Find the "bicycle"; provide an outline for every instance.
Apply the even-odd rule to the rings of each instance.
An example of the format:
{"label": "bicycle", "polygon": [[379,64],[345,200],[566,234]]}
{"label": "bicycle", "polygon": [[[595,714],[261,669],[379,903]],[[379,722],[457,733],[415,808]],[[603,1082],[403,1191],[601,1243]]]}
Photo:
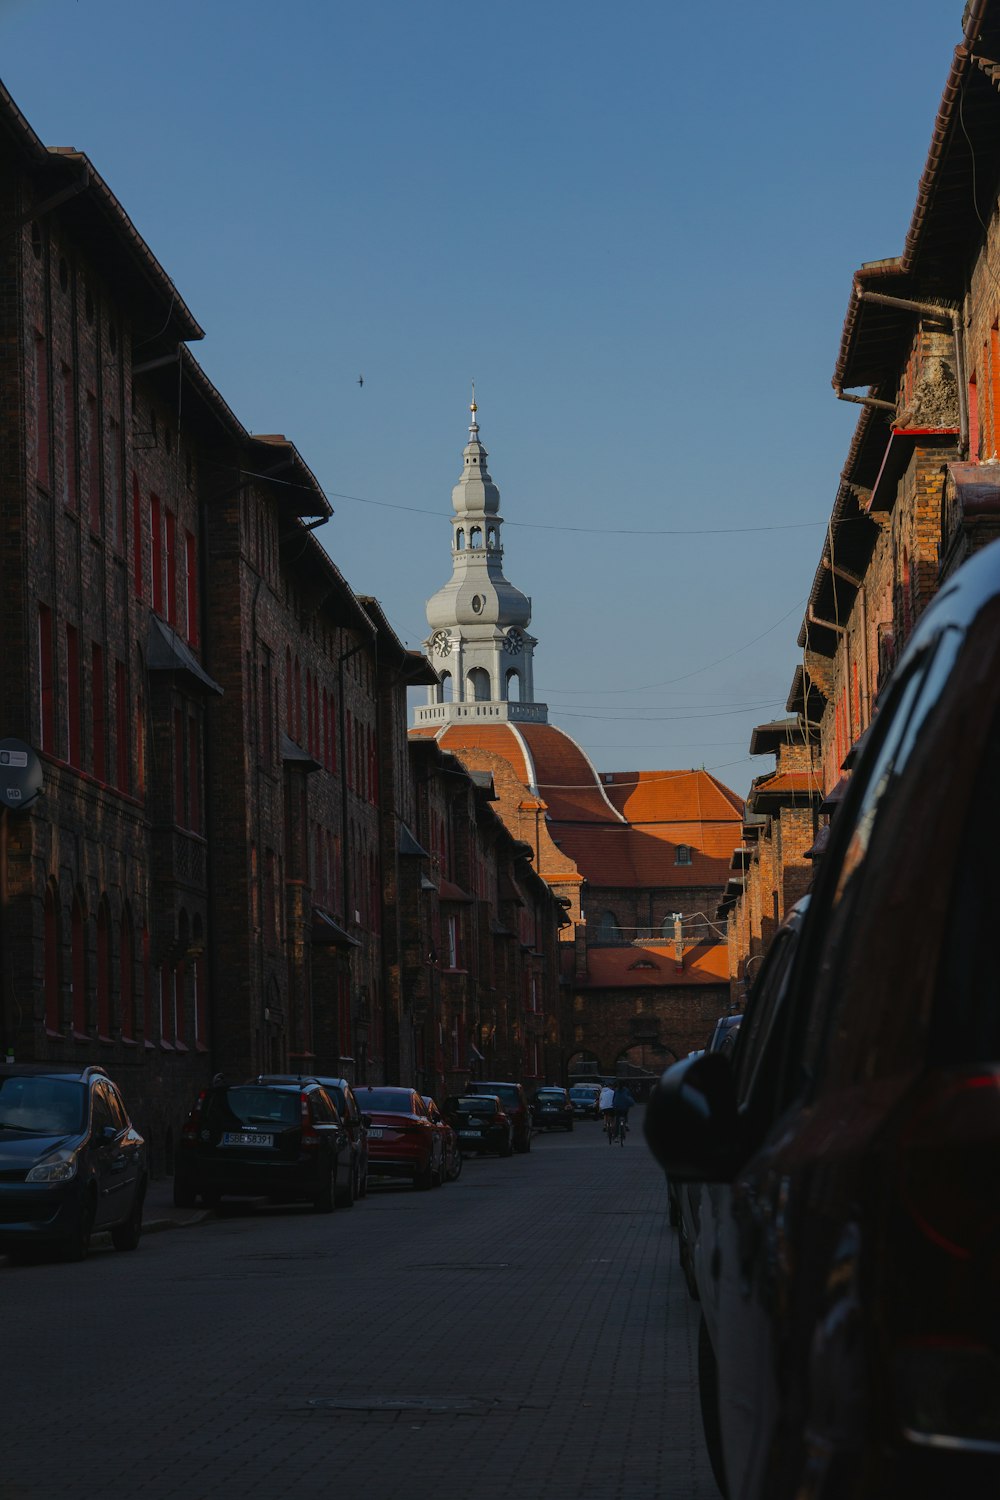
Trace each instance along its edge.
{"label": "bicycle", "polygon": [[614,1138],[615,1124],[613,1112],[609,1111],[605,1113],[603,1129],[608,1141],[609,1145],[613,1143]]}
{"label": "bicycle", "polygon": [[622,1148],[624,1146],[626,1137],[629,1131],[627,1115],[623,1113],[618,1115],[614,1123],[612,1135],[608,1138],[610,1143],[616,1140]]}

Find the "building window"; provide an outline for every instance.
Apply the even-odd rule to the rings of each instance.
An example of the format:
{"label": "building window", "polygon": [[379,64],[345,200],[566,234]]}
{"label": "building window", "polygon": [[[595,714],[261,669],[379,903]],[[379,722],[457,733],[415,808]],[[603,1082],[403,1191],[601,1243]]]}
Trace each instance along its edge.
{"label": "building window", "polygon": [[125,524],[123,512],[124,492],[122,472],[123,456],[121,430],[120,424],[115,419],[109,419],[107,443],[108,449],[109,506],[111,541],[116,551],[121,552],[125,531]]}
{"label": "building window", "polygon": [[101,465],[99,408],[96,396],[88,391],[86,398],[87,436],[88,511],[90,528],[95,535],[101,534]]}
{"label": "building window", "polygon": [[78,892],[74,898],[71,915],[71,939],[72,1023],[74,1035],[87,1040],[86,1027],[86,968],[84,911]]}
{"label": "building window", "polygon": [[43,334],[36,330],[34,345],[35,375],[36,457],[36,477],[38,485],[47,488],[50,482],[50,414],[48,360],[47,345]]}
{"label": "building window", "polygon": [[111,1020],[110,975],[110,928],[109,915],[106,901],[102,900],[98,909],[97,920],[97,949],[96,953],[97,965],[97,1029],[99,1039],[110,1040]]}
{"label": "building window", "polygon": [[119,981],[121,1016],[121,1032],[123,1039],[135,1040],[135,1002],[133,972],[134,957],[131,925],[127,913],[123,913],[119,935]]}
{"label": "building window", "polygon": [[44,937],[45,941],[44,964],[45,1020],[47,1032],[52,1035],[61,1035],[60,970],[60,949],[59,915],[56,893],[51,885],[46,889],[44,904]]}
{"label": "building window", "polygon": [[159,614],[163,614],[163,584],[162,553],[161,509],[159,497],[154,494],[150,498],[150,525],[151,529],[150,544],[151,575],[152,583],[152,608]]}
{"label": "building window", "polygon": [[78,455],[77,447],[75,382],[74,371],[65,362],[61,367],[63,439],[63,499],[67,509],[75,510],[78,503],[77,474]]}
{"label": "building window", "polygon": [[141,599],[143,595],[143,564],[141,492],[137,473],[133,470],[132,479],[132,514],[133,536],[133,587],[136,598]]}
{"label": "building window", "polygon": [[605,910],[600,915],[597,922],[596,939],[597,943],[610,944],[621,940],[621,934],[615,913],[609,910]]}
{"label": "building window", "polygon": [[690,865],[692,862],[692,851],[690,846],[682,844],[676,847],[675,862],[676,865]]}
{"label": "building window", "polygon": [[106,700],[103,649],[98,643],[92,643],[91,677],[92,725],[92,763],[94,776],[101,781],[107,780],[106,746]]}
{"label": "building window", "polygon": [[126,793],[129,789],[129,746],[126,669],[124,661],[119,660],[115,661],[115,754],[116,758],[115,773],[117,787]]}
{"label": "building window", "polygon": [[168,622],[172,627],[177,628],[177,571],[176,538],[176,516],[169,510],[165,511],[165,553],[166,575],[166,613]]}
{"label": "building window", "polygon": [[51,753],[55,751],[55,705],[53,675],[53,624],[51,612],[47,606],[40,604],[38,615],[38,673],[41,714],[41,748]]}
{"label": "building window", "polygon": [[78,637],[76,629],[67,624],[66,631],[67,674],[67,760],[70,765],[81,766],[81,699]]}
{"label": "building window", "polygon": [[197,647],[199,643],[197,567],[195,537],[189,531],[185,531],[184,540],[184,549],[187,639],[192,646]]}

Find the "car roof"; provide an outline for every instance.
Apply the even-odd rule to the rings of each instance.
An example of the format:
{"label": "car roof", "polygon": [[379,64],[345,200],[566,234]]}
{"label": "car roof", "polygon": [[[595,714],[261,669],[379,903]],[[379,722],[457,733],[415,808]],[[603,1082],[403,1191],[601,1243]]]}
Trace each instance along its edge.
{"label": "car roof", "polygon": [[96,1077],[110,1080],[110,1076],[103,1067],[96,1065],[77,1066],[54,1064],[15,1064],[0,1064],[0,1077],[33,1076],[55,1078],[65,1078],[83,1082]]}

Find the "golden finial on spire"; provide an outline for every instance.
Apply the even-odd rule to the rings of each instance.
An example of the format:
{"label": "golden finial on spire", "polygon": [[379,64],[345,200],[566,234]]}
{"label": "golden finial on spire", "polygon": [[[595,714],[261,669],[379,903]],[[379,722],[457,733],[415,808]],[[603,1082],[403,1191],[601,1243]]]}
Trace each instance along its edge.
{"label": "golden finial on spire", "polygon": [[474,418],[478,409],[475,398],[475,382],[473,379],[472,384],[472,401],[470,405],[470,410]]}

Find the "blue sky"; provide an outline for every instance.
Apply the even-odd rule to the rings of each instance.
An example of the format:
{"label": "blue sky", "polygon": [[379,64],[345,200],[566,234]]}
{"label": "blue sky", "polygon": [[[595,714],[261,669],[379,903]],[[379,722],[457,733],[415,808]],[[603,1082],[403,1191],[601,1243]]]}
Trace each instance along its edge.
{"label": "blue sky", "polygon": [[400,637],[416,648],[427,633],[423,602],[450,576],[450,491],[460,472],[472,378],[492,474],[501,491],[507,577],[532,597],[536,694],[603,771],[706,766],[741,794],[772,762],[746,754],[753,724],[781,715],[798,657],[795,641],[858,409],[835,401],[830,382],[854,268],[902,249],[953,47],[961,40],[962,0],[843,0],[823,6],[718,0],[710,7],[649,0],[510,0],[482,7],[445,0],[290,0],[282,7],[251,0],[0,0],[0,76],[42,140],[88,153],[207,332],[193,351],[248,429],[291,436],[324,486],[337,514],[319,534],[357,592],[377,594]]}

